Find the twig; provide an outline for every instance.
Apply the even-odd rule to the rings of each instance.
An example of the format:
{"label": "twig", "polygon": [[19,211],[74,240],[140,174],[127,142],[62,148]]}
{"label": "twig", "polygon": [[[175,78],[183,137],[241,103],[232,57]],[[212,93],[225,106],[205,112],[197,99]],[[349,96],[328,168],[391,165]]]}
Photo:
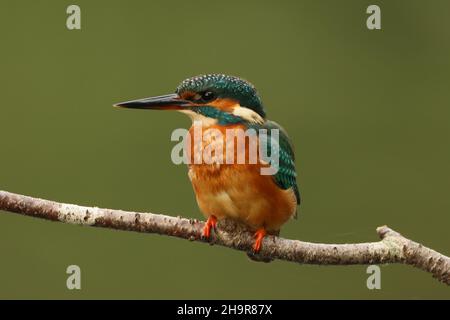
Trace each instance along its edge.
{"label": "twig", "polygon": [[[323,244],[284,239],[276,236],[269,236],[264,239],[263,245],[258,257],[262,260],[280,259],[305,264],[336,265],[374,264],[401,263],[408,264],[428,272],[440,281],[450,286],[450,258],[404,237],[400,234],[386,226],[376,228],[381,240],[376,242],[349,244]],[[206,242],[201,236],[204,222],[191,219],[148,213],[141,213],[66,204],[0,191],[0,210],[3,210],[40,218],[74,224],[140,232],[154,233],[182,238],[194,241]],[[228,220],[220,221],[216,231],[208,242],[243,251],[250,252],[254,241],[252,234],[241,224]]]}

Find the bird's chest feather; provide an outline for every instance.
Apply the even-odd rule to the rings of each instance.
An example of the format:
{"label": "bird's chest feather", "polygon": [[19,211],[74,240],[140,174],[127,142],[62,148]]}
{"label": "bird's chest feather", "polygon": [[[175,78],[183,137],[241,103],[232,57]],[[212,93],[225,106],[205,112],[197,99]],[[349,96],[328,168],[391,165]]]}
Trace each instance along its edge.
{"label": "bird's chest feather", "polygon": [[[249,145],[247,140],[244,146],[238,146],[239,141],[236,137],[231,144],[230,138],[232,134],[236,134],[234,130],[246,130],[242,125],[238,125],[222,126],[215,125],[202,128],[201,139],[197,139],[200,132],[195,132],[192,127],[190,131],[190,139],[188,147],[188,156],[190,160],[189,171],[189,176],[194,186],[196,192],[205,193],[215,193],[235,188],[240,179],[245,181],[259,169],[259,163],[249,164],[248,161]],[[238,159],[244,159],[243,164],[241,160],[238,164]]]}
{"label": "bird's chest feather", "polygon": [[[220,127],[214,127],[223,135],[204,134],[202,144],[191,144],[189,149],[191,162],[189,166],[189,177],[192,183],[200,209],[206,216],[213,215],[220,219],[226,217],[236,218],[252,225],[259,226],[263,225],[272,226],[275,230],[295,212],[296,207],[295,198],[290,190],[281,190],[274,182],[272,176],[261,175],[261,167],[266,165],[259,163],[258,158],[256,163],[249,163],[249,152],[250,145],[248,139],[244,147],[240,148],[235,144],[230,146],[226,131]],[[226,158],[232,150],[232,163],[226,163]],[[230,127],[227,129],[243,129],[239,125]],[[242,159],[244,155],[245,163],[237,163],[238,158]],[[203,161],[199,161],[203,157]]]}

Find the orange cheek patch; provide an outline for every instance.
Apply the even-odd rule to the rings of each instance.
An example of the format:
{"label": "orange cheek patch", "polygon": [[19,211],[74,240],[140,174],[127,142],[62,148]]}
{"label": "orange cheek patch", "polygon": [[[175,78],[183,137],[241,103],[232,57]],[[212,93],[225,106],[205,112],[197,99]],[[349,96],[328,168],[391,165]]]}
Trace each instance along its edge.
{"label": "orange cheek patch", "polygon": [[236,100],[227,98],[219,98],[215,100],[208,103],[207,105],[212,106],[223,111],[228,112],[232,112],[235,106],[239,104],[240,103]]}
{"label": "orange cheek patch", "polygon": [[190,100],[195,96],[195,92],[190,91],[186,91],[180,94],[180,98],[186,100]]}

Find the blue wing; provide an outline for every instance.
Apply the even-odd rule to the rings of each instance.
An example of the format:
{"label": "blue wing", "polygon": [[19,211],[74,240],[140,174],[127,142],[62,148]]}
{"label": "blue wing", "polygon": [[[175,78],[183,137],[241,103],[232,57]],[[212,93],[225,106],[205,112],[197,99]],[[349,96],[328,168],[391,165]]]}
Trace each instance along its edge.
{"label": "blue wing", "polygon": [[[301,202],[301,199],[296,179],[295,157],[293,147],[289,138],[285,130],[280,125],[275,122],[267,120],[263,124],[250,126],[256,129],[267,129],[267,136],[265,137],[260,136],[260,143],[265,143],[267,147],[267,160],[270,160],[271,153],[270,155],[272,145],[275,143],[279,144],[279,166],[278,171],[274,174],[273,178],[276,184],[283,190],[292,189],[295,194],[298,206]],[[279,135],[278,142],[276,140],[271,134],[271,129],[278,129]]]}

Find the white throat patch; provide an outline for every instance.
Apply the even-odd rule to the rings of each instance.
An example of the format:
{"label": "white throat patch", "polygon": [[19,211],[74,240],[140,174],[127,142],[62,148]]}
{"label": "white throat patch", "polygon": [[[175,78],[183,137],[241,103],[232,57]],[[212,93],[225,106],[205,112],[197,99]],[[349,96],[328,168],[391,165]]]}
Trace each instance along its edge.
{"label": "white throat patch", "polygon": [[258,123],[260,124],[264,122],[264,119],[258,114],[254,111],[246,107],[243,107],[239,105],[236,105],[233,110],[233,115],[240,117],[246,120],[251,123]]}
{"label": "white throat patch", "polygon": [[218,120],[213,118],[207,117],[190,110],[180,110],[178,111],[187,115],[191,118],[192,122],[201,122],[202,126],[206,127],[217,124]]}

